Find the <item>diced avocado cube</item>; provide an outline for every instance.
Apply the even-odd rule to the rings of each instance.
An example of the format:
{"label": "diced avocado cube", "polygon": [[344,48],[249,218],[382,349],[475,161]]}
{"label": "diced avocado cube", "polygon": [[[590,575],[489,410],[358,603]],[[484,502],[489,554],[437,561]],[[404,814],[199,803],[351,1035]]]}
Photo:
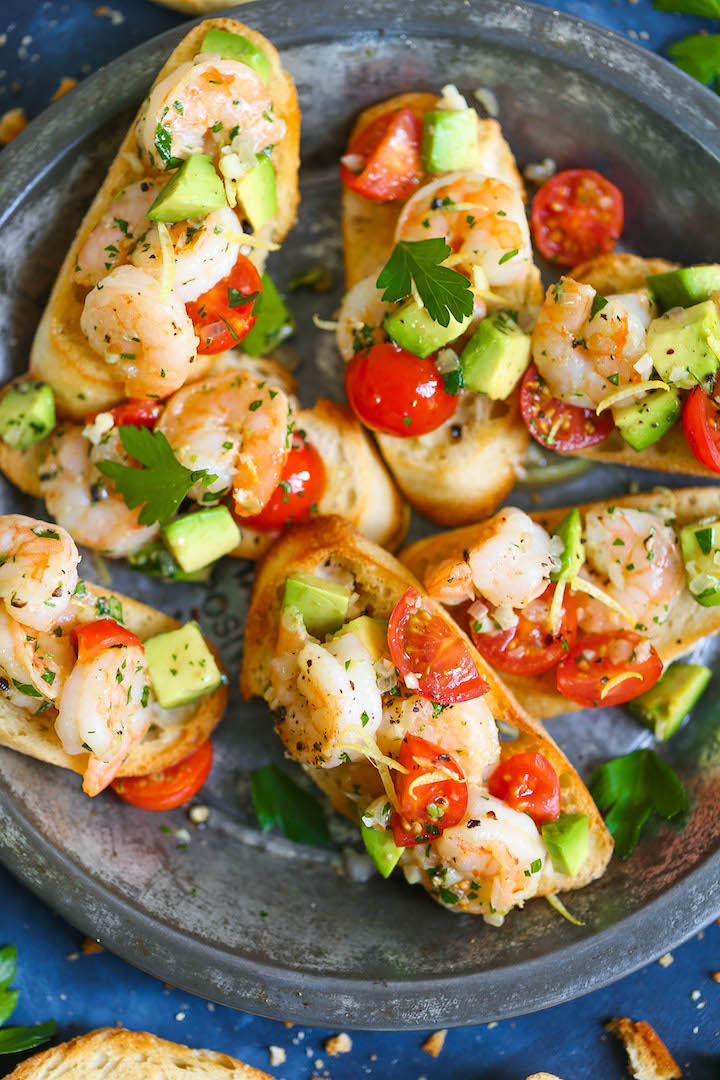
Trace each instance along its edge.
{"label": "diced avocado cube", "polygon": [[244,63],[254,69],[266,85],[269,83],[271,71],[270,61],[264,53],[246,37],[213,27],[207,31],[199,51],[218,55],[225,59],[235,60]]}
{"label": "diced avocado cube", "polygon": [[271,159],[267,154],[260,154],[255,165],[236,182],[237,195],[245,217],[255,231],[259,230],[274,218],[277,211],[277,196],[275,172]]}
{"label": "diced avocado cube", "polygon": [[421,358],[426,357],[460,337],[469,324],[472,316],[467,316],[460,322],[450,316],[448,327],[443,327],[432,319],[426,308],[420,308],[414,299],[410,298],[405,301],[393,312],[384,319],[383,327],[393,341],[402,348]]}
{"label": "diced avocado cube", "polygon": [[150,576],[170,580],[204,582],[208,581],[211,575],[211,567],[207,566],[191,573],[184,572],[166,546],[160,541],[150,541],[128,556],[128,563],[135,569]]}
{"label": "diced avocado cube", "polygon": [[283,608],[295,607],[303,619],[307,632],[323,641],[327,635],[335,634],[343,625],[351,597],[349,589],[326,579],[307,573],[299,572],[288,577],[285,585]]}
{"label": "diced avocado cube", "polygon": [[581,516],[578,508],[573,508],[561,521],[553,534],[561,538],[564,544],[564,549],[560,556],[560,568],[550,574],[551,582],[568,582],[577,576],[585,561],[585,552],[583,544],[583,526]]}
{"label": "diced avocado cube", "polygon": [[629,703],[629,709],[643,724],[652,730],[659,741],[666,741],[678,730],[684,719],[697,703],[711,678],[711,670],[705,666],[676,661],[670,665],[653,687],[639,696]]}
{"label": "diced avocado cube", "polygon": [[254,324],[249,332],[242,340],[242,349],[247,355],[255,357],[266,355],[295,332],[295,318],[284,302],[270,276],[265,272],[262,276],[262,293],[254,303],[253,312],[257,316]]}
{"label": "diced avocado cube", "polygon": [[648,285],[653,296],[662,311],[677,307],[689,307],[709,299],[715,291],[720,291],[720,264],[707,264],[688,267],[648,276]]}
{"label": "diced avocado cube", "polygon": [[187,704],[206,694],[215,691],[223,682],[223,677],[197,623],[192,621],[178,629],[153,636],[144,642],[145,657],[153,692],[161,707],[168,709]]}
{"label": "diced avocado cube", "polygon": [[709,300],[685,309],[676,308],[653,320],[647,331],[646,348],[661,379],[673,386],[689,390],[699,383],[708,387],[713,383],[720,359],[720,312],[713,300]]}
{"label": "diced avocado cube", "polygon": [[389,654],[387,635],[388,625],[387,621],[363,615],[349,621],[339,630],[336,636],[352,633],[356,635],[367,650],[374,662]]}
{"label": "diced avocado cube", "polygon": [[164,541],[182,569],[186,573],[191,573],[209,565],[236,548],[240,542],[241,536],[240,530],[227,507],[222,504],[182,515],[163,527],[162,532]]}
{"label": "diced avocado cube", "polygon": [[530,358],[530,336],[524,333],[508,312],[497,312],[482,320],[460,356],[465,388],[484,394],[495,400],[503,400],[508,397],[527,368]]}
{"label": "diced avocado cube", "polygon": [[361,829],[363,841],[368,854],[383,878],[388,878],[397,864],[404,850],[394,843],[392,831],[388,829],[382,832],[361,822]]}
{"label": "diced avocado cube", "polygon": [[428,111],[423,118],[422,159],[424,169],[428,172],[440,172],[473,169],[478,165],[479,157],[478,116],[474,109],[467,108],[456,110],[444,110]]}
{"label": "diced avocado cube", "polygon": [[683,408],[676,390],[650,390],[639,402],[632,401],[627,404],[614,406],[612,411],[616,426],[624,441],[636,451],[642,451],[660,439],[673,425],[680,415]]}
{"label": "diced avocado cube", "polygon": [[9,445],[18,449],[26,449],[47,435],[54,429],[56,421],[54,396],[52,388],[47,384],[36,381],[27,381],[11,385],[0,401],[0,438]]}
{"label": "diced avocado cube", "polygon": [[226,197],[223,183],[216,171],[210,156],[203,154],[194,154],[185,160],[157,196],[146,215],[150,220],[174,223],[194,218],[201,218],[226,206]]}
{"label": "diced avocado cube", "polygon": [[714,606],[720,603],[720,560],[720,543],[720,520],[708,523],[684,526],[680,533],[681,547],[689,590],[697,602],[703,606]]}
{"label": "diced avocado cube", "polygon": [[543,825],[541,832],[555,871],[570,876],[576,875],[585,862],[589,851],[589,824],[587,814],[561,814],[557,820]]}

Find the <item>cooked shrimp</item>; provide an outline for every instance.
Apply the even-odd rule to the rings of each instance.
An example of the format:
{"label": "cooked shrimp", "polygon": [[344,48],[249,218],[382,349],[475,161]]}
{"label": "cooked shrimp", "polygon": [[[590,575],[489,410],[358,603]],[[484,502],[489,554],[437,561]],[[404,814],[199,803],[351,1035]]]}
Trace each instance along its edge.
{"label": "cooked shrimp", "polygon": [[442,886],[462,898],[462,903],[456,905],[459,910],[496,917],[498,922],[512,907],[521,906],[537,893],[541,871],[530,868],[545,865],[547,851],[536,826],[528,815],[512,809],[503,802],[491,796],[482,788],[470,787],[466,816],[458,825],[444,830],[440,837],[431,845],[428,854],[423,846],[411,848],[409,861],[415,862],[422,870],[425,887],[432,890]]}
{"label": "cooked shrimp", "polygon": [[76,258],[74,280],[81,285],[95,285],[117,265],[125,260],[126,256],[139,244],[141,236],[151,227],[146,215],[165,179],[142,179],[127,186],[116,195],[105,214],[89,235]]}
{"label": "cooked shrimp", "polygon": [[371,657],[355,634],[342,635],[323,645],[309,638],[300,617],[290,609],[282,615],[276,656],[271,669],[272,708],[278,715],[277,730],[296,761],[317,767],[334,768],[343,762],[364,760],[365,742],[374,738],[382,717],[382,701]]}
{"label": "cooked shrimp", "polygon": [[594,407],[616,390],[648,378],[653,368],[645,347],[646,330],[650,320],[649,301],[641,294],[626,294],[608,297],[605,306],[591,314],[596,292],[591,286],[564,277],[549,288],[532,335],[532,353],[534,361],[553,395],[578,406]]}
{"label": "cooked shrimp", "polygon": [[140,509],[130,510],[120,495],[115,492],[113,483],[96,469],[96,465],[102,460],[116,460],[127,465],[128,457],[120,443],[117,429],[111,429],[95,447],[83,434],[80,425],[67,425],[54,433],[49,444],[49,452],[39,472],[40,486],[49,511],[56,520],[73,534],[80,543],[114,557],[126,556],[157,535],[160,526],[139,526]]}
{"label": "cooked shrimp", "polygon": [[84,774],[83,789],[90,796],[96,795],[111,782],[128,753],[142,738],[150,726],[151,710],[148,704],[149,687],[143,648],[136,644],[107,648],[91,661],[78,661],[68,678],[61,696],[55,729],[66,753],[76,755],[89,751],[89,760]]}
{"label": "cooked shrimp", "polygon": [[254,154],[279,142],[284,133],[284,123],[273,116],[271,95],[261,79],[248,64],[204,53],[199,54],[195,61],[182,64],[153,89],[137,128],[140,148],[146,151],[153,166],[159,169],[173,167],[172,160],[183,160],[197,153],[216,154],[219,146],[225,145],[238,133],[250,141]]}
{"label": "cooked shrimp", "polygon": [[232,489],[236,512],[241,515],[255,515],[264,506],[279,483],[287,454],[289,402],[285,394],[258,377],[250,370],[227,371],[186,387],[174,394],[168,403],[157,429],[165,434],[180,462],[192,470],[204,468],[218,477],[208,488],[197,485],[190,490],[190,497],[207,503],[209,494],[219,496]]}
{"label": "cooked shrimp", "polygon": [[64,528],[50,525],[23,515],[12,514],[0,517],[0,594],[9,615],[24,626],[40,631],[48,631],[67,608],[77,582],[77,568],[80,558],[75,542]]}
{"label": "cooked shrimp", "polygon": [[422,187],[407,201],[398,219],[395,240],[420,240],[437,237],[445,237],[454,254],[468,255],[468,265],[479,265],[485,272],[491,287],[513,284],[523,279],[532,265],[532,253],[527,218],[520,193],[499,180],[476,173],[467,174],[459,172],[443,176]]}
{"label": "cooked shrimp", "polygon": [[75,652],[71,643],[70,634],[58,623],[59,634],[40,631],[21,625],[4,610],[0,610],[0,692],[14,704],[36,712],[42,701],[53,702],[60,696],[75,661]]}
{"label": "cooked shrimp", "polygon": [[[175,254],[175,272],[173,292],[185,304],[197,299],[229,274],[237,261],[241,246],[242,226],[233,210],[226,206],[192,225],[186,222],[168,227]],[[157,226],[153,226],[130,254],[130,261],[135,265],[151,273],[162,268],[162,263]]]}
{"label": "cooked shrimp", "polygon": [[[637,623],[649,629],[666,621],[674,598],[683,592],[685,579],[684,566],[673,527],[663,520],[660,512],[630,508],[614,507],[588,512],[585,522],[586,552],[585,574],[632,614]],[[627,626],[627,622],[601,602],[584,596],[578,618],[583,629],[593,633]]]}
{"label": "cooked shrimp", "polygon": [[182,386],[190,375],[197,356],[197,341],[192,323],[181,300],[173,291],[165,295],[159,282],[148,272],[131,265],[122,265],[111,271],[86,297],[81,318],[81,328],[92,348],[110,364],[117,365],[123,376],[125,390],[129,398],[153,396],[164,398]]}

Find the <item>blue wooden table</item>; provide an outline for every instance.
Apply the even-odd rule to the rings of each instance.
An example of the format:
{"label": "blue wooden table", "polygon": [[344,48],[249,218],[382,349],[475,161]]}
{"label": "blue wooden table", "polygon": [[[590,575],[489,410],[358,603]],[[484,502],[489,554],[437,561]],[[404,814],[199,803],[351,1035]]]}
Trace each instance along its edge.
{"label": "blue wooden table", "polygon": [[[322,1047],[330,1032],[282,1025],[212,1005],[168,987],[106,953],[83,955],[78,934],[0,869],[0,942],[18,945],[20,1002],[15,1022],[25,1024],[56,1017],[59,1037],[72,1037],[94,1027],[119,1024],[152,1032],[174,1040],[225,1051],[286,1080],[331,1076],[331,1080],[451,1078],[455,1080],[522,1080],[535,1071],[555,1072],[566,1080],[615,1080],[627,1075],[620,1045],[603,1032],[603,1023],[613,1015],[648,1020],[665,1040],[689,1079],[706,1080],[720,1076],[720,986],[710,975],[720,968],[720,927],[714,924],[676,952],[670,966],[652,965],[606,989],[547,1012],[487,1026],[450,1031],[441,1057],[434,1059],[420,1049],[424,1036],[354,1032],[352,1052],[331,1058]],[[0,0],[0,113],[20,105],[31,119],[46,105],[64,75],[78,79],[147,38],[180,23],[181,16],[141,0]],[[543,0],[548,8],[558,8],[601,24],[659,51],[681,36],[712,25],[703,20],[654,12],[650,0]],[[286,1063],[270,1068],[269,1046],[281,1047],[286,1052]],[[0,1058],[0,1075],[16,1062]],[[252,23],[253,6],[246,15]]]}

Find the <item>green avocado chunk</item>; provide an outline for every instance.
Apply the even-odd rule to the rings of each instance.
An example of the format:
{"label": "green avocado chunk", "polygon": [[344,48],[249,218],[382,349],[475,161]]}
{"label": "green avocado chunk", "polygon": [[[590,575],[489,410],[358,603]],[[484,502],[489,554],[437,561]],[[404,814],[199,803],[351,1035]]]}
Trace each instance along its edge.
{"label": "green avocado chunk", "polygon": [[711,670],[706,666],[677,661],[669,666],[655,685],[629,703],[629,709],[643,724],[652,730],[659,741],[666,741],[678,730],[684,719],[697,703],[711,678]]}
{"label": "green avocado chunk", "polygon": [[557,820],[543,825],[541,830],[543,839],[550,855],[554,869],[558,872],[570,876],[576,875],[587,859],[589,848],[589,824],[587,814],[561,814]]}
{"label": "green avocado chunk", "polygon": [[257,316],[255,323],[247,335],[242,340],[242,351],[252,357],[264,356],[295,332],[295,321],[291,312],[284,302],[270,276],[265,272],[262,276],[262,292],[253,305],[253,311]]}
{"label": "green avocado chunk", "polygon": [[242,535],[228,508],[223,505],[209,507],[180,516],[163,527],[162,534],[164,541],[184,572],[191,573],[209,565],[238,546]]}
{"label": "green avocado chunk", "polygon": [[271,66],[268,57],[246,37],[213,27],[207,31],[199,51],[218,55],[225,59],[235,60],[243,63],[253,68],[266,85],[270,82]]}
{"label": "green avocado chunk", "polygon": [[646,348],[661,379],[673,386],[690,390],[697,384],[705,385],[709,389],[714,381],[720,358],[720,311],[712,299],[684,309],[674,308],[651,322],[647,331]]}
{"label": "green avocado chunk", "polygon": [[174,223],[203,217],[226,206],[226,197],[223,183],[216,171],[210,157],[204,154],[194,154],[183,162],[168,182],[158,194],[147,214],[149,220]]}
{"label": "green avocado chunk", "polygon": [[559,536],[565,545],[560,557],[560,568],[549,575],[552,582],[568,582],[577,576],[585,561],[585,553],[583,545],[583,526],[580,511],[574,507],[560,522],[553,535]]}
{"label": "green avocado chunk", "polygon": [[706,264],[677,269],[659,274],[648,276],[648,285],[653,296],[662,311],[675,307],[689,307],[709,299],[713,293],[720,290],[720,264]]}
{"label": "green avocado chunk", "polygon": [[472,169],[478,165],[479,156],[478,117],[474,109],[468,108],[456,110],[430,110],[423,117],[422,162],[425,170],[432,173]]}
{"label": "green avocado chunk", "polygon": [[703,606],[714,606],[720,603],[720,565],[714,561],[720,550],[720,520],[708,523],[684,526],[679,534],[689,591],[697,602]]}
{"label": "green avocado chunk", "polygon": [[681,414],[682,406],[676,390],[650,390],[640,401],[612,407],[612,411],[616,426],[625,442],[637,451],[642,451],[660,439],[673,425]]}
{"label": "green avocado chunk", "polygon": [[278,205],[275,174],[273,165],[269,156],[265,153],[258,155],[256,164],[236,182],[237,195],[245,217],[255,231],[260,230],[275,217]]}
{"label": "green avocado chunk", "polygon": [[211,567],[207,566],[191,573],[184,572],[167,547],[160,541],[150,541],[132,553],[128,554],[128,562],[131,567],[150,576],[169,580],[207,582],[211,575]]}
{"label": "green avocado chunk", "polygon": [[143,643],[149,677],[155,697],[162,707],[169,709],[190,703],[200,697],[217,689],[223,683],[223,677],[197,623],[192,621],[178,629],[149,638]]}
{"label": "green avocado chunk", "polygon": [[363,841],[368,854],[383,878],[388,878],[397,864],[403,852],[402,848],[398,847],[394,842],[392,831],[388,829],[382,832],[361,822],[361,829]]}
{"label": "green avocado chunk", "polygon": [[36,381],[25,381],[11,386],[0,401],[0,438],[9,445],[20,450],[26,449],[46,436],[54,429],[56,421],[54,393],[48,384]]}
{"label": "green avocado chunk", "polygon": [[467,316],[460,322],[450,316],[448,327],[443,327],[432,319],[426,308],[420,308],[412,297],[405,301],[393,312],[384,319],[383,327],[393,341],[402,348],[421,358],[425,358],[460,337],[471,321],[471,316]]}
{"label": "green avocado chunk", "polygon": [[349,604],[351,595],[348,589],[331,581],[308,573],[299,572],[288,577],[286,581],[282,608],[294,607],[299,611],[308,632],[323,641],[326,636],[336,633],[343,625]]}
{"label": "green avocado chunk", "polygon": [[364,615],[348,621],[337,633],[336,637],[349,633],[355,634],[367,650],[374,663],[389,653],[387,634],[388,628],[387,621]]}
{"label": "green avocado chunk", "polygon": [[495,400],[503,400],[508,397],[527,368],[530,358],[530,336],[524,333],[512,317],[506,312],[497,312],[482,320],[462,352],[460,359],[465,388],[483,394]]}

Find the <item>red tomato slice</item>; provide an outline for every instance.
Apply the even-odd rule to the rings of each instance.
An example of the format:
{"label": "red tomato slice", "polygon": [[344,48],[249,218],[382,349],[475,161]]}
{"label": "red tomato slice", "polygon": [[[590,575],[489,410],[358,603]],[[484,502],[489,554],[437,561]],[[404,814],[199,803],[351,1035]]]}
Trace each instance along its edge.
{"label": "red tomato slice", "polygon": [[73,632],[75,639],[79,662],[87,662],[91,661],[108,648],[119,646],[142,646],[142,642],[136,635],[109,617],[84,624],[75,628]]}
{"label": "red tomato slice", "polygon": [[361,422],[373,430],[403,437],[419,436],[435,430],[455,413],[459,399],[445,391],[443,380],[435,365],[433,357],[422,359],[394,344],[387,343],[375,345],[356,354],[346,367],[345,385],[348,401]]}
{"label": "red tomato slice", "polygon": [[465,815],[468,799],[467,783],[463,771],[454,759],[440,747],[414,734],[407,734],[403,740],[398,756],[398,762],[407,769],[407,773],[395,773],[395,784],[399,805],[399,812],[393,812],[391,826],[397,846],[407,847],[432,841],[446,829],[458,824]]}
{"label": "red tomato slice", "polygon": [[543,594],[517,613],[519,621],[516,626],[504,631],[477,633],[471,628],[472,640],[478,650],[491,665],[502,671],[516,674],[533,675],[548,671],[563,659],[576,636],[577,622],[575,601],[566,594],[563,599],[562,616],[558,630],[554,635],[550,630],[550,606],[557,586],[550,584]]}
{"label": "red tomato slice", "polygon": [[186,758],[162,771],[145,776],[116,778],[112,783],[112,788],[119,797],[131,805],[145,810],[162,811],[173,809],[188,801],[197,793],[206,781],[212,767],[212,747],[209,739]]}
{"label": "red tomato slice", "polygon": [[309,515],[312,507],[316,507],[325,490],[326,482],[326,472],[323,460],[314,445],[301,437],[299,433],[294,433],[292,446],[288,454],[279,485],[261,512],[257,515],[240,519],[242,525],[265,531],[279,530],[287,525],[305,520]]}
{"label": "red tomato slice", "polygon": [[682,418],[683,429],[688,444],[697,460],[713,472],[720,473],[720,408],[704,391],[701,386],[697,386],[691,392],[684,406]]}
{"label": "red tomato slice", "polygon": [[419,685],[411,687],[422,697],[443,704],[451,704],[476,698],[486,693],[490,687],[478,670],[470,652],[457,631],[441,616],[439,607],[430,598],[422,596],[411,586],[394,607],[388,626],[388,642],[392,660],[403,680],[410,674]]}
{"label": "red tomato slice", "polygon": [[488,788],[491,795],[503,801],[514,810],[527,813],[538,826],[559,818],[561,797],[559,779],[551,763],[540,753],[524,752],[512,756],[501,762],[488,779]]}
{"label": "red tomato slice", "polygon": [[534,439],[547,448],[561,453],[572,452],[598,443],[606,439],[614,429],[614,422],[610,411],[603,412],[598,416],[593,409],[580,407],[553,397],[534,363],[526,371],[521,387],[521,411],[525,423]]}
{"label": "red tomato slice", "polygon": [[424,174],[421,157],[422,121],[409,109],[405,108],[379,116],[352,139],[340,164],[340,176],[344,184],[370,200],[387,201],[409,197],[419,184]]}
{"label": "red tomato slice", "polygon": [[162,414],[163,404],[153,399],[131,400],[116,407],[111,410],[115,426],[154,427]]}
{"label": "red tomato slice", "polygon": [[621,191],[598,172],[588,169],[573,169],[560,172],[543,184],[533,199],[531,221],[534,242],[544,257],[559,264],[573,266],[599,255],[613,250],[621,234],[624,222],[624,201]]}
{"label": "red tomato slice", "polygon": [[[186,309],[200,341],[198,354],[215,354],[233,348],[243,339],[255,323],[257,316],[253,314],[254,295],[262,292],[261,278],[253,263],[241,254],[230,273],[195,301],[186,304]],[[247,303],[241,303],[242,297],[253,297]]]}
{"label": "red tomato slice", "polygon": [[[662,674],[663,664],[654,647],[638,634],[628,629],[616,632],[591,635],[577,641],[557,670],[557,688],[565,696],[585,706],[593,707],[615,705],[631,700],[652,687]],[[632,676],[606,689],[611,680],[626,673]],[[648,654],[642,659],[637,659],[637,651],[641,646]]]}

